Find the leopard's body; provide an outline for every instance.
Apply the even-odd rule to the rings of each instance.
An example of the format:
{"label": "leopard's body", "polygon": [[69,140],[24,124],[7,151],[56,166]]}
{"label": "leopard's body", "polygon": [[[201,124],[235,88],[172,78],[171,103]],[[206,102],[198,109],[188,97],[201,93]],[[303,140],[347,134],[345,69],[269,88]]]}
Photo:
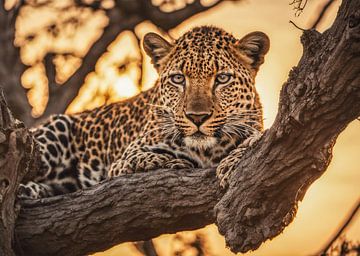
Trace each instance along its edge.
{"label": "leopard's body", "polygon": [[239,40],[220,28],[203,26],[195,28],[185,34],[174,43],[170,43],[156,34],[150,33],[144,37],[144,48],[160,75],[154,87],[130,99],[74,115],[55,115],[47,122],[34,130],[34,136],[40,145],[42,156],[42,167],[38,172],[37,178],[22,187],[20,196],[34,198],[46,197],[71,192],[91,186],[106,178],[128,173],[153,170],[161,168],[198,168],[215,167],[223,160],[218,170],[218,176],[224,180],[226,162],[232,163],[231,157],[226,158],[232,150],[243,151],[242,143],[248,138],[258,135],[262,130],[262,108],[254,84],[255,76],[269,47],[268,37],[260,32],[254,32]]}

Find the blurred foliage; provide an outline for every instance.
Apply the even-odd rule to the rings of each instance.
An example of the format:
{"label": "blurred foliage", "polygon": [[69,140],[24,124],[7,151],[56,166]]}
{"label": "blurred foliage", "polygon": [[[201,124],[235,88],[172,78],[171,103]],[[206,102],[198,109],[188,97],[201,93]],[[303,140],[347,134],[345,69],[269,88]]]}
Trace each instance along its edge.
{"label": "blurred foliage", "polygon": [[350,241],[348,240],[344,237],[340,237],[332,246],[329,250],[328,252],[321,254],[321,256],[359,256],[360,254],[360,242]]}
{"label": "blurred foliage", "polygon": [[183,233],[174,235],[173,242],[173,255],[176,256],[198,256],[211,255],[210,251],[207,249],[206,240],[205,236],[203,234],[199,233],[193,233],[187,232],[189,233]]}
{"label": "blurred foliage", "polygon": [[[5,93],[18,96],[12,97],[8,96],[9,102],[14,109],[15,114],[28,125],[32,125],[40,116],[43,120],[53,113],[73,112],[91,108],[126,97],[133,96],[144,88],[144,83],[150,84],[143,77],[143,61],[141,51],[140,42],[144,32],[155,31],[167,37],[168,31],[194,15],[207,10],[219,4],[223,0],[78,0],[5,0],[5,10],[0,8],[1,14],[5,17],[7,32],[3,31],[7,36],[6,48],[10,50],[4,58],[0,58],[0,67],[6,67],[0,70],[0,74],[13,73],[7,77],[0,77],[0,82],[5,85]],[[20,77],[28,99],[24,100],[23,91],[14,89],[15,83]],[[8,70],[9,60],[16,63],[18,69]],[[19,96],[24,104],[16,109],[15,104],[19,105]],[[119,90],[125,92],[120,95]],[[88,88],[83,90],[83,85]],[[116,52],[110,50],[116,48]]]}

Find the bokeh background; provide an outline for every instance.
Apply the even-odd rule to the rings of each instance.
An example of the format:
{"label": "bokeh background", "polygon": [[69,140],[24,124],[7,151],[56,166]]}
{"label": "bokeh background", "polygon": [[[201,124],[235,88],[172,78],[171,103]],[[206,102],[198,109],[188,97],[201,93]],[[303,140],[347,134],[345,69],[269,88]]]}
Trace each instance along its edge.
{"label": "bokeh background", "polygon": [[[285,0],[266,0],[214,1],[198,1],[205,6],[185,18],[178,20],[179,12],[194,5],[194,1],[188,0],[119,1],[111,0],[96,1],[90,0],[52,0],[33,1],[0,0],[3,9],[0,13],[0,21],[6,19],[0,31],[0,45],[3,49],[0,54],[0,81],[16,115],[30,126],[35,125],[50,114],[62,112],[73,113],[130,97],[152,86],[157,77],[156,72],[141,49],[141,39],[145,33],[152,31],[161,34],[169,39],[176,38],[194,26],[203,25],[216,25],[240,38],[251,31],[259,30],[268,34],[271,41],[271,48],[257,76],[256,84],[264,106],[265,127],[270,127],[276,117],[280,88],[286,80],[291,68],[297,64],[302,54],[300,39],[302,31],[288,21],[293,21],[298,27],[306,29],[312,27],[328,0],[291,1]],[[339,137],[335,146],[333,160],[324,175],[312,185],[301,203],[295,220],[283,233],[271,241],[267,241],[257,250],[247,255],[311,255],[321,249],[331,237],[360,197],[360,121],[354,121]],[[164,235],[154,240],[154,245],[159,255],[215,255],[233,255],[225,246],[224,238],[219,235],[215,225],[211,225],[197,231],[185,232],[174,235]],[[143,255],[133,243],[126,243],[96,254],[96,256],[115,255]],[[316,29],[322,32],[332,24],[341,1],[332,1]],[[137,21],[136,4],[142,3],[145,8],[148,3],[166,15],[166,19],[157,21],[160,16],[156,16],[153,22],[150,14]],[[347,240],[360,241],[360,216],[355,216],[354,220],[344,233]],[[306,6],[303,11],[293,8]]]}

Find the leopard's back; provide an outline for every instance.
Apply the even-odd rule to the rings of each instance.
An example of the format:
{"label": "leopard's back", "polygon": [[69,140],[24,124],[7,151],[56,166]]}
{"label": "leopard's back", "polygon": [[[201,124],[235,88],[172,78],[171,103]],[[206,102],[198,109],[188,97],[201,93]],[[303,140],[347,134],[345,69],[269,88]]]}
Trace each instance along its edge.
{"label": "leopard's back", "polygon": [[120,157],[131,142],[139,137],[147,123],[151,122],[152,118],[150,105],[156,100],[156,89],[152,88],[132,98],[123,101],[102,106],[95,109],[82,112],[77,114],[69,115],[60,114],[51,116],[48,121],[37,127],[33,131],[34,138],[39,146],[41,155],[41,166],[34,180],[21,187],[20,192],[20,196],[24,197],[35,198],[52,196],[67,193],[86,188],[98,183],[102,180],[106,178],[109,167],[114,160]]}

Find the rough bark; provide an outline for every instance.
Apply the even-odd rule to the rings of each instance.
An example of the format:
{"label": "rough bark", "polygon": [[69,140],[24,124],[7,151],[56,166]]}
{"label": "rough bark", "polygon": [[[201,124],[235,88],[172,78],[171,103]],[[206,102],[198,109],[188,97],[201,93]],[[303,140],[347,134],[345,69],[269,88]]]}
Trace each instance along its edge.
{"label": "rough bark", "polygon": [[20,208],[15,202],[18,186],[22,180],[28,179],[28,166],[33,166],[35,160],[38,160],[35,156],[36,149],[35,148],[32,139],[24,125],[13,117],[12,114],[7,107],[2,90],[1,89],[0,96],[0,215],[0,255],[15,255],[13,250],[14,238],[14,223]]}
{"label": "rough bark", "polygon": [[297,202],[302,199],[307,189],[326,169],[331,159],[331,151],[337,137],[349,123],[360,115],[360,1],[343,0],[336,22],[329,30],[322,34],[313,30],[304,32],[302,39],[304,46],[304,54],[298,66],[291,71],[289,79],[284,85],[280,96],[279,113],[273,125],[255,145],[246,152],[237,165],[233,166],[229,187],[225,194],[219,188],[213,170],[196,170],[182,171],[160,170],[156,172],[131,175],[108,181],[91,189],[72,194],[39,200],[21,202],[22,207],[16,225],[16,248],[20,254],[49,255],[81,255],[104,249],[121,242],[149,239],[160,234],[195,229],[216,221],[220,232],[225,235],[228,246],[235,252],[253,250],[266,240],[278,235],[292,220],[296,212]]}
{"label": "rough bark", "polygon": [[227,244],[233,252],[244,252],[258,248],[264,240],[277,236],[292,221],[296,213],[298,201],[302,199],[309,186],[324,173],[330,162],[332,155],[332,149],[337,137],[346,127],[348,123],[360,116],[360,1],[343,1],[336,20],[331,28],[322,34],[314,30],[305,31],[301,38],[304,46],[304,52],[299,65],[290,72],[289,80],[284,85],[281,91],[279,109],[275,122],[256,145],[243,156],[236,165],[231,168],[239,171],[233,172],[228,190],[216,207],[217,223],[220,233],[225,236]]}
{"label": "rough bark", "polygon": [[93,189],[54,198],[43,199],[42,201],[27,201],[22,203],[22,209],[16,224],[16,235],[21,251],[38,255],[84,255],[92,252],[101,251],[122,242],[145,240],[152,238],[164,233],[173,233],[183,230],[193,230],[214,222],[213,209],[220,196],[217,181],[214,174],[214,170],[186,171],[174,172],[169,169],[148,174],[138,174],[122,177],[102,184]]}

